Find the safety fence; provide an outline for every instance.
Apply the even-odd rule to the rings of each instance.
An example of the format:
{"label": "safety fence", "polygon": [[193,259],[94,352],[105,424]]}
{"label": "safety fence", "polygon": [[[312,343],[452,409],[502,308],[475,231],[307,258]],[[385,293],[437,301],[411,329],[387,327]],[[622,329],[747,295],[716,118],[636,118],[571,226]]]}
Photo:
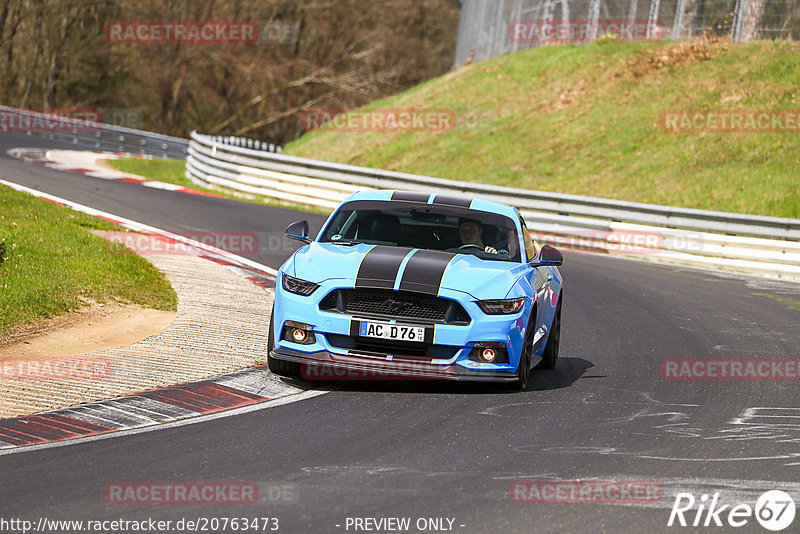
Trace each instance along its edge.
{"label": "safety fence", "polygon": [[193,132],[189,144],[186,168],[186,176],[199,185],[214,186],[281,202],[298,204],[331,210],[354,191],[369,189],[395,189],[476,196],[517,206],[538,239],[565,248],[612,253],[658,261],[699,265],[784,278],[800,279],[800,220],[673,207],[472,183],[327,162],[241,147],[222,139]]}
{"label": "safety fence", "polygon": [[680,40],[704,35],[729,36],[735,41],[750,41],[756,39],[787,39],[796,40],[800,38],[800,0],[463,0],[459,24],[454,62],[455,68],[463,64],[554,42],[588,43],[605,38],[630,41],[636,40],[665,39]]}

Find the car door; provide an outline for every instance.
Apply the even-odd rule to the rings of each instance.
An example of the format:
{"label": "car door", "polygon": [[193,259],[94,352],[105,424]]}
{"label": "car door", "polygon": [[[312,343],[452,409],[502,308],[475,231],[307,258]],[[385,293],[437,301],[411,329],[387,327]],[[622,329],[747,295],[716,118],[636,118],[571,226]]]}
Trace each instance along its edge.
{"label": "car door", "polygon": [[[549,306],[550,302],[549,295],[550,286],[549,285],[552,278],[548,267],[532,267],[529,276],[530,285],[536,293],[536,300],[539,304],[537,310],[536,327],[542,324],[542,319],[550,314]],[[537,259],[541,248],[531,237],[523,217],[520,215],[520,223],[522,232],[522,236],[528,263]]]}

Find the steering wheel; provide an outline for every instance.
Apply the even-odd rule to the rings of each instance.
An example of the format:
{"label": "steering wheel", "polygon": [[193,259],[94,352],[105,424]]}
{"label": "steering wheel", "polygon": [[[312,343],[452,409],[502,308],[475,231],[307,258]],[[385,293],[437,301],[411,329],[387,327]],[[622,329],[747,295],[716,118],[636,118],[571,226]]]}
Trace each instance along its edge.
{"label": "steering wheel", "polygon": [[472,248],[476,248],[484,252],[485,248],[485,247],[481,245],[473,244],[466,244],[461,246],[456,250],[460,250],[472,247]]}

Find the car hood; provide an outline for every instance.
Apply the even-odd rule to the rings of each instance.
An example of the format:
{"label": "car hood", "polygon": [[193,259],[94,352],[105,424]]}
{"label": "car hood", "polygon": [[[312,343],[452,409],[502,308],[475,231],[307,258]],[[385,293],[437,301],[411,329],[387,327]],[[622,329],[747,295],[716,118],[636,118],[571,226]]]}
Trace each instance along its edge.
{"label": "car hood", "polygon": [[313,242],[301,248],[287,261],[282,270],[293,276],[320,284],[330,280],[341,280],[343,284],[361,287],[392,288],[399,282],[400,289],[436,294],[442,289],[465,292],[477,299],[505,298],[526,267],[523,263],[484,260],[470,254],[453,254],[447,252],[361,244],[350,246]]}

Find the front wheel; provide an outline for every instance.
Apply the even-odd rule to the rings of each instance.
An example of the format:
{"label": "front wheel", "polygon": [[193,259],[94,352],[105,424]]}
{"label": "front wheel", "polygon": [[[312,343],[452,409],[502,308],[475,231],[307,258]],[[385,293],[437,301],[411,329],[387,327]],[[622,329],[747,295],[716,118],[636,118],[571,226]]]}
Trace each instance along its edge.
{"label": "front wheel", "polygon": [[531,374],[531,367],[533,344],[535,317],[536,310],[534,309],[532,312],[534,318],[531,322],[522,348],[515,381],[512,383],[514,388],[523,391],[527,389]]}
{"label": "front wheel", "polygon": [[531,361],[530,352],[526,349],[521,357],[517,372],[516,379],[514,382],[514,388],[522,391],[526,391],[530,378],[531,369],[530,365]]}
{"label": "front wheel", "polygon": [[273,374],[286,377],[295,378],[300,376],[300,365],[296,362],[289,362],[277,359],[272,357],[271,354],[274,348],[274,305],[273,308],[269,326],[268,345],[267,358],[268,368]]}
{"label": "front wheel", "polygon": [[553,320],[552,326],[544,352],[542,361],[536,367],[537,369],[550,370],[555,369],[559,352],[561,319],[561,297],[559,300]]}

